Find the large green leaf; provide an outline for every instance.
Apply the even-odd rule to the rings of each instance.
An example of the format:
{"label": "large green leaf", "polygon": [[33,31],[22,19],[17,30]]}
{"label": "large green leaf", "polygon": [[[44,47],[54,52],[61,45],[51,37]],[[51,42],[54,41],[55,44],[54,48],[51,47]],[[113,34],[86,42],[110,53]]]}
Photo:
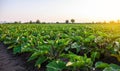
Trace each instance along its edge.
{"label": "large green leaf", "polygon": [[28,60],[29,61],[33,60],[37,58],[38,58],[38,57],[41,53],[39,51],[35,51],[30,57]]}
{"label": "large green leaf", "polygon": [[66,64],[62,61],[57,60],[59,61],[54,61],[50,62],[47,66],[47,71],[62,71],[66,66],[65,67]]}
{"label": "large green leaf", "polygon": [[103,69],[110,66],[109,65],[109,64],[102,62],[96,62],[95,64],[95,68],[99,68]]}
{"label": "large green leaf", "polygon": [[107,67],[102,71],[118,71],[116,70],[111,67]]}
{"label": "large green leaf", "polygon": [[120,71],[120,69],[116,69],[111,67],[108,67],[103,70],[104,71]]}
{"label": "large green leaf", "polygon": [[119,66],[115,64],[110,64],[110,68],[111,67],[115,69],[120,69],[120,66]]}
{"label": "large green leaf", "polygon": [[37,60],[35,64],[35,66],[39,66],[38,67],[44,62],[47,60],[47,57],[43,56],[40,56]]}
{"label": "large green leaf", "polygon": [[42,56],[46,54],[48,52],[40,50],[38,50],[34,51],[34,52],[30,57],[28,60],[29,61],[33,60],[39,57],[40,56]]}

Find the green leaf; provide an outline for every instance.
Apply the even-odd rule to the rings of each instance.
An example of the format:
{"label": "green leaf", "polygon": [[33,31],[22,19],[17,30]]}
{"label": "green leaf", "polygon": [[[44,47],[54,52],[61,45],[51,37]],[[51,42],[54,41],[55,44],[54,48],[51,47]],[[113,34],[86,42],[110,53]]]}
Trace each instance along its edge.
{"label": "green leaf", "polygon": [[110,64],[110,68],[111,67],[115,69],[120,69],[120,66],[119,66],[115,64]]}
{"label": "green leaf", "polygon": [[103,70],[104,71],[120,71],[120,69],[115,69],[111,67],[108,67]]}
{"label": "green leaf", "polygon": [[85,61],[85,62],[88,66],[92,66],[92,62],[93,63],[91,59],[92,58],[87,58]]}
{"label": "green leaf", "polygon": [[35,64],[35,66],[41,65],[41,64],[47,60],[47,57],[43,56],[42,56],[40,57],[39,57]]}
{"label": "green leaf", "polygon": [[9,47],[6,49],[11,49],[15,47],[17,45],[12,44],[14,45],[7,46]]}
{"label": "green leaf", "polygon": [[106,67],[103,71],[120,71],[120,66],[119,66],[115,64],[110,64],[110,67]]}
{"label": "green leaf", "polygon": [[98,52],[93,52],[92,51],[91,56],[92,61],[95,61],[95,58],[99,58],[100,57],[100,53]]}
{"label": "green leaf", "polygon": [[12,44],[14,42],[12,41],[5,41],[2,43],[7,44]]}
{"label": "green leaf", "polygon": [[80,61],[72,62],[73,64],[70,66],[79,67],[80,68],[84,66],[85,65],[85,61],[81,60]]}
{"label": "green leaf", "polygon": [[103,69],[110,66],[109,65],[109,64],[101,62],[97,62],[95,65],[95,68],[99,68]]}
{"label": "green leaf", "polygon": [[[68,58],[69,58],[70,61],[66,64],[66,66],[70,66],[75,67],[79,68],[87,66],[91,66],[92,64],[91,58],[88,58],[86,55],[82,56],[81,56],[71,53],[67,54],[63,54],[63,57]],[[70,65],[69,64],[70,62]]]}
{"label": "green leaf", "polygon": [[37,51],[33,53],[28,60],[29,61],[33,60],[37,58],[39,58],[37,57],[41,54]]}
{"label": "green leaf", "polygon": [[30,56],[31,57],[27,60],[29,61],[33,60],[39,57],[40,56],[42,56],[47,53],[45,52],[47,51],[37,50]]}
{"label": "green leaf", "polygon": [[65,67],[66,64],[62,61],[54,61],[50,62],[47,66],[47,71],[62,71],[66,66]]}
{"label": "green leaf", "polygon": [[52,40],[47,40],[49,45],[54,45],[54,41]]}
{"label": "green leaf", "polygon": [[112,68],[110,67],[105,68],[103,71],[117,71]]}
{"label": "green leaf", "polygon": [[76,49],[77,54],[80,50],[80,47],[76,42],[72,44],[71,47],[71,48]]}
{"label": "green leaf", "polygon": [[13,51],[14,54],[22,52],[21,51],[21,46],[17,46],[19,47],[15,47],[14,46]]}
{"label": "green leaf", "polygon": [[85,42],[90,42],[94,40],[95,38],[95,36],[93,35],[91,35],[87,37],[84,41]]}
{"label": "green leaf", "polygon": [[33,48],[27,47],[23,47],[21,50],[21,52],[33,52],[35,50]]}

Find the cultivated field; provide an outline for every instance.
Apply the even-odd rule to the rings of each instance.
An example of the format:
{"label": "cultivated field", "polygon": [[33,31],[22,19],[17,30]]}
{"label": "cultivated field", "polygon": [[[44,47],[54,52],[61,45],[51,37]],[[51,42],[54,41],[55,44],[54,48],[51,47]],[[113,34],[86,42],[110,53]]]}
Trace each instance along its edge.
{"label": "cultivated field", "polygon": [[43,69],[46,71],[120,71],[120,24],[1,24],[0,27],[0,41],[6,45],[8,50],[12,50],[14,55],[17,55],[18,57],[22,55],[27,54],[24,58],[25,60],[27,57],[26,63],[33,62],[34,64],[33,66],[39,70],[42,68]]}

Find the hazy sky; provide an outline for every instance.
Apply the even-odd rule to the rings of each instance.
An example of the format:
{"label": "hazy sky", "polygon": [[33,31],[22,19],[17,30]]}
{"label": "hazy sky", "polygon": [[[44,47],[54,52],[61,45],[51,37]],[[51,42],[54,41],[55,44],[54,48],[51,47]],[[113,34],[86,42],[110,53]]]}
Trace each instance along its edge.
{"label": "hazy sky", "polygon": [[24,21],[22,22],[31,20],[35,21],[36,19],[40,19],[42,21],[50,22],[54,22],[58,21],[63,22],[67,19],[71,19],[73,18],[78,22],[96,21],[113,20],[115,20],[120,19],[120,0],[0,0],[0,21]]}

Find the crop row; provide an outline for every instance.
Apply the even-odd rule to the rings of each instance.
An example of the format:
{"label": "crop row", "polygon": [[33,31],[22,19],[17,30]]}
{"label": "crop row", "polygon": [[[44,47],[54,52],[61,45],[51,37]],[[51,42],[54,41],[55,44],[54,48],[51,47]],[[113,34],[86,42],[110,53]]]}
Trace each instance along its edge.
{"label": "crop row", "polygon": [[75,24],[74,25],[72,24],[66,25],[68,24],[4,24],[0,25],[0,41],[9,46],[8,49],[12,49],[14,54],[28,53],[32,55],[28,58],[28,62],[31,61],[35,61],[35,66],[39,68],[45,63],[47,71],[64,71],[62,70],[69,71],[89,71],[98,69],[100,70],[107,71],[111,71],[115,70],[116,71],[120,71],[120,66],[116,64],[103,62],[100,60],[101,58],[110,57],[116,58],[119,63],[120,61],[120,25],[118,24],[114,25],[114,24]]}

